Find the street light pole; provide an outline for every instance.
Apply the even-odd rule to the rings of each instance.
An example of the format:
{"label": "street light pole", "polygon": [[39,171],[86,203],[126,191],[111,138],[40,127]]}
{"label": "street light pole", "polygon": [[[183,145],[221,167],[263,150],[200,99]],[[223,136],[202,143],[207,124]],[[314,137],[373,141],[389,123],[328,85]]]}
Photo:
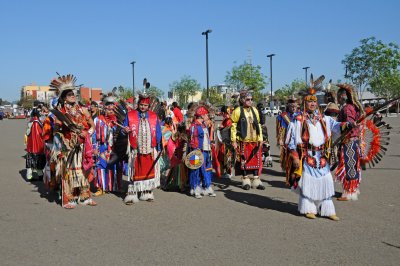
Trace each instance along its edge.
{"label": "street light pole", "polygon": [[133,61],[130,63],[132,64],[132,68],[133,80],[133,92],[132,90],[133,94],[132,96],[134,97],[135,93],[135,79],[134,68],[134,64],[137,62]]}
{"label": "street light pole", "polygon": [[273,92],[272,75],[272,57],[276,55],[274,54],[270,54],[266,56],[270,58],[270,81],[271,85],[270,83],[271,88],[270,103],[271,112],[272,112],[273,104]]}
{"label": "street light pole", "polygon": [[207,89],[207,99],[209,99],[209,77],[208,60],[208,34],[212,32],[212,31],[213,30],[209,29],[204,32],[201,32],[203,33],[201,34],[206,36],[206,73]]}
{"label": "street light pole", "polygon": [[308,74],[307,76],[307,70],[311,67],[303,67],[302,69],[306,70],[305,71],[305,83],[307,87],[307,78]]}

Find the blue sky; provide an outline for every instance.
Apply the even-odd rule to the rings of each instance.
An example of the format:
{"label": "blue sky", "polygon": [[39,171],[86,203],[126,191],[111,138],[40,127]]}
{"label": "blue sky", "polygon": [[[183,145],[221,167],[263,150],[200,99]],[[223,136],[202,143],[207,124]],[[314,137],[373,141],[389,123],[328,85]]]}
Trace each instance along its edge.
{"label": "blue sky", "polygon": [[379,1],[360,0],[312,1],[221,0],[185,1],[172,0],[126,1],[121,0],[105,1],[93,0],[45,1],[12,0],[0,2],[0,26],[1,30],[0,53],[0,98],[8,100],[18,100],[21,86],[31,84],[48,85],[57,70],[61,75],[71,73],[77,76],[78,83],[91,87],[101,87],[106,92],[119,85],[132,87],[132,70],[131,61],[135,61],[135,85],[139,89],[144,76],[154,85],[166,91],[171,83],[188,74],[202,85],[206,86],[205,47],[205,37],[200,34],[208,28],[212,29],[209,38],[209,63],[210,85],[224,82],[227,71],[251,58],[253,64],[262,66],[262,72],[269,77],[269,60],[266,55],[272,53],[277,54],[273,59],[273,86],[275,90],[295,79],[304,79],[304,66],[310,66],[310,71],[316,75],[324,74],[329,79],[343,79],[344,68],[340,61],[364,38],[374,36],[386,43],[393,42],[400,44],[399,15],[400,1],[391,0]]}

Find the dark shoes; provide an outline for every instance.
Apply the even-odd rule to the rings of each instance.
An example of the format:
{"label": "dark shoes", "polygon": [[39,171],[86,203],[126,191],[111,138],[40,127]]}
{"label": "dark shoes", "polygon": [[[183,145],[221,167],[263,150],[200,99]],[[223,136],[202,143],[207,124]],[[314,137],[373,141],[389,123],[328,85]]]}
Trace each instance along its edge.
{"label": "dark shoes", "polygon": [[247,184],[243,186],[243,189],[246,190],[250,190],[250,185]]}

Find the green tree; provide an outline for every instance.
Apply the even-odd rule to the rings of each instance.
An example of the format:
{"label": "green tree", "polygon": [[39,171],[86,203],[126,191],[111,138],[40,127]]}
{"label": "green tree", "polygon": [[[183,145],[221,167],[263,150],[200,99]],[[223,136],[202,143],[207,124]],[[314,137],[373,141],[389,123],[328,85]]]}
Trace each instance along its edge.
{"label": "green tree", "polygon": [[26,109],[33,108],[33,104],[34,100],[32,96],[26,96],[28,97],[23,97],[18,103],[19,106],[21,106]]}
{"label": "green tree", "polygon": [[146,88],[146,93],[147,93],[152,96],[155,97],[159,98],[163,98],[164,94],[164,91],[163,91],[157,87],[152,85],[147,89]]}
{"label": "green tree", "polygon": [[[132,88],[122,86],[122,85],[117,86],[119,87],[113,87],[112,91],[114,95],[118,95],[121,99],[127,99],[131,97],[132,97],[133,93]],[[107,93],[103,94],[106,95],[107,95]]]}
{"label": "green tree", "polygon": [[400,53],[398,44],[392,43],[386,44],[374,37],[373,37],[360,40],[361,45],[353,49],[350,55],[345,55],[345,59],[341,61],[347,69],[347,74],[346,78],[349,78],[358,88],[360,98],[362,99],[362,95],[367,88],[371,86],[371,82],[380,76],[387,76],[399,67],[400,63]]}
{"label": "green tree", "polygon": [[261,71],[261,66],[257,65],[258,66],[254,66],[248,63],[244,63],[238,66],[234,66],[231,71],[228,71],[225,78],[225,82],[230,85],[239,89],[240,88],[247,87],[254,91],[253,97],[255,100],[255,102],[261,101],[263,97],[261,91],[267,84],[265,80],[267,78]]}
{"label": "green tree", "polygon": [[[216,87],[213,87],[209,88],[209,99],[208,99],[210,103],[216,106],[219,106],[224,104],[224,101],[222,93],[219,93]],[[201,99],[205,101],[206,99],[207,101],[207,89],[203,89],[202,95]]]}
{"label": "green tree", "polygon": [[189,76],[186,75],[182,77],[180,81],[175,81],[171,84],[170,85],[170,90],[174,92],[174,95],[177,95],[179,105],[182,106],[186,106],[188,102],[189,98],[189,96],[194,96],[197,92],[201,91],[201,87],[199,82]]}
{"label": "green tree", "polygon": [[275,100],[279,101],[280,102],[286,102],[287,98],[293,95],[295,95],[296,96],[300,90],[304,89],[304,81],[298,80],[300,79],[295,79],[289,84],[284,85],[283,87],[275,91],[275,97],[274,95]]}
{"label": "green tree", "polygon": [[400,96],[400,71],[396,70],[392,72],[394,73],[387,73],[381,74],[381,75],[374,78],[370,83],[370,90],[376,95],[380,97],[383,97],[387,99],[392,99]]}

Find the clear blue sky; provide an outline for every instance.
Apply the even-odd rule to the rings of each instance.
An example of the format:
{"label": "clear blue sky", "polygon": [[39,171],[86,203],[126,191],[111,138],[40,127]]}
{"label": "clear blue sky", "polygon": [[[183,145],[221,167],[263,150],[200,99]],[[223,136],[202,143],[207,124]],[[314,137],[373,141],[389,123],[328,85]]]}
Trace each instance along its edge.
{"label": "clear blue sky", "polygon": [[57,70],[60,74],[72,73],[78,77],[78,83],[91,87],[101,87],[106,92],[119,85],[132,87],[132,70],[131,61],[135,59],[135,84],[138,89],[145,76],[154,85],[166,91],[171,83],[185,75],[189,75],[206,86],[205,59],[205,37],[200,34],[208,28],[213,30],[209,37],[209,63],[210,85],[224,82],[226,74],[233,66],[251,58],[253,64],[262,66],[262,72],[269,77],[269,62],[266,54],[275,53],[273,60],[273,79],[274,91],[295,79],[304,79],[304,66],[311,66],[310,71],[316,75],[324,74],[329,79],[343,79],[344,68],[340,61],[364,38],[374,36],[386,43],[393,42],[400,44],[399,15],[400,1],[392,0],[379,1],[359,0],[314,1],[218,0],[182,0],[114,1],[76,0],[63,1],[49,0],[12,0],[0,2],[0,98],[7,100],[18,100],[21,86],[34,83],[47,86]]}

